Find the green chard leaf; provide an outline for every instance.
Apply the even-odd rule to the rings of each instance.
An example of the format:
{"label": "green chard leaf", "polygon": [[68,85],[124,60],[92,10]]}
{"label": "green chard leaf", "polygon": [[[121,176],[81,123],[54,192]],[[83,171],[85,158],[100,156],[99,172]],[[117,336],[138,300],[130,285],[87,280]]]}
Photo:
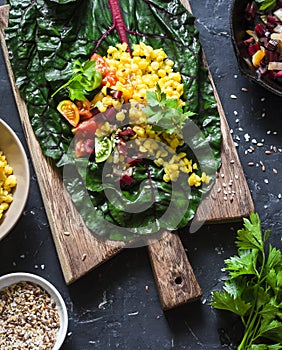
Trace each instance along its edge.
{"label": "green chard leaf", "polygon": [[[108,0],[86,0],[82,1],[62,0],[53,1],[7,0],[10,6],[9,23],[5,35],[15,79],[21,94],[26,103],[32,127],[44,154],[52,159],[59,168],[69,162],[67,152],[73,140],[73,134],[69,125],[57,112],[56,107],[60,100],[65,99],[67,91],[71,99],[83,100],[88,91],[93,89],[101,78],[93,68],[95,63],[88,61],[94,51],[104,57],[108,48],[121,42]],[[214,179],[215,170],[220,166],[221,137],[220,120],[212,86],[209,79],[207,70],[202,60],[202,52],[194,16],[185,9],[180,1],[164,0],[120,0],[119,2],[130,47],[131,45],[142,42],[155,48],[163,48],[169,58],[174,61],[174,70],[180,72],[184,88],[183,99],[186,103],[182,111],[176,108],[175,101],[168,100],[160,90],[148,96],[149,106],[152,111],[152,123],[162,122],[169,133],[185,124],[187,116],[193,116],[193,121],[201,131],[206,143],[211,150],[202,161],[210,170],[209,176]],[[85,183],[74,178],[69,180],[66,185],[76,206],[88,227],[96,232],[104,223],[103,218],[118,224],[126,219],[131,226],[135,219],[130,215],[126,218],[123,214],[108,203],[103,192],[98,170],[90,165],[88,169],[80,169],[80,174],[87,174],[87,190],[83,187]],[[156,164],[150,164],[148,168],[136,167],[134,174],[134,183],[130,191],[123,190],[123,194],[132,200],[139,195],[140,200],[146,202],[146,196],[141,196],[138,190],[142,181],[151,179],[148,185],[156,200],[152,208],[142,215],[142,225],[161,226],[160,218],[169,206],[169,201],[172,197],[172,184],[164,184],[162,171]],[[176,212],[177,206],[188,200],[189,204],[177,228],[184,227],[193,217],[202,198],[210,189],[213,181],[208,187],[188,188],[186,180],[186,186],[180,184],[175,191],[177,200],[173,208]],[[164,118],[157,114],[153,120],[154,108],[158,106],[165,107],[171,112],[165,114]],[[194,151],[202,149],[204,141],[195,138],[192,145]],[[124,237],[122,232],[111,232],[111,237]],[[171,117],[179,117],[182,112],[179,122],[171,123]],[[82,195],[90,197],[92,203],[81,200]],[[188,155],[192,160],[194,156],[187,146]],[[139,171],[145,171],[143,178],[139,175]],[[98,209],[93,212],[93,204]],[[89,179],[97,175],[98,179]]]}

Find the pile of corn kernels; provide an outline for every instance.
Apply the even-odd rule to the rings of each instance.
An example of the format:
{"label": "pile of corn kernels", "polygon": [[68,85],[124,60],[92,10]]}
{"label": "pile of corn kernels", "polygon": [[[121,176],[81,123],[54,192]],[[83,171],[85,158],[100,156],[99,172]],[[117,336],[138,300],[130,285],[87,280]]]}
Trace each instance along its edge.
{"label": "pile of corn kernels", "polygon": [[[176,154],[177,148],[185,143],[181,131],[169,134],[164,131],[159,132],[153,131],[151,125],[146,124],[147,116],[143,109],[147,101],[146,97],[147,91],[157,91],[157,86],[159,86],[161,92],[165,94],[167,99],[176,99],[179,106],[184,106],[185,102],[180,98],[183,94],[184,85],[181,81],[181,73],[173,71],[174,62],[167,58],[166,54],[162,48],[154,49],[150,46],[143,43],[133,45],[132,56],[127,50],[127,46],[124,42],[123,44],[117,44],[116,47],[110,46],[104,58],[110,67],[116,74],[118,81],[111,88],[122,92],[122,101],[107,95],[105,86],[102,90],[105,96],[97,105],[98,109],[103,113],[110,107],[114,107],[117,111],[115,117],[118,122],[123,122],[126,118],[130,120],[130,124],[135,134],[134,138],[136,149],[143,158],[149,157],[154,160],[155,164],[164,168],[164,174],[163,179],[165,182],[176,181],[182,172],[188,175],[187,180],[189,186],[199,187],[203,183],[209,184],[210,179],[204,172],[200,175],[197,174],[198,169],[198,165],[187,158],[186,153]],[[96,134],[97,137],[109,136],[114,131],[112,126],[107,120],[97,129]],[[124,156],[116,150],[113,160],[116,168],[120,167],[116,173],[122,173],[127,167],[124,163]],[[130,104],[129,110],[124,109],[123,102]]]}
{"label": "pile of corn kernels", "polygon": [[10,204],[13,200],[12,190],[16,185],[17,183],[15,175],[13,175],[13,169],[8,163],[4,154],[0,151],[0,219],[2,218],[3,214],[4,211],[8,209]]}

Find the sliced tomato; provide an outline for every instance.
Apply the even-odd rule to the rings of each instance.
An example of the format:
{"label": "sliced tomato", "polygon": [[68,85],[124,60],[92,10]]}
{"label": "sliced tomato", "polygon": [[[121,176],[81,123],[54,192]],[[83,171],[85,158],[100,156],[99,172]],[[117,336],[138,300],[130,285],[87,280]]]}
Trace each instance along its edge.
{"label": "sliced tomato", "polygon": [[93,115],[92,111],[91,110],[93,106],[91,102],[87,99],[83,100],[83,101],[81,100],[77,101],[76,104],[79,110],[79,114],[81,119],[83,120],[90,119]]}
{"label": "sliced tomato", "polygon": [[106,85],[109,84],[111,86],[117,85],[116,84],[118,80],[118,79],[115,73],[113,72],[109,72],[102,80],[102,85]]}
{"label": "sliced tomato", "polygon": [[92,137],[94,138],[96,130],[97,130],[98,126],[97,122],[96,121],[94,117],[91,118],[80,123],[73,131],[75,133],[75,137],[78,139],[84,139],[88,137]]}
{"label": "sliced tomato", "polygon": [[76,127],[78,124],[80,120],[79,111],[77,106],[76,105],[76,104],[69,100],[63,100],[58,104],[57,109],[72,126]]}
{"label": "sliced tomato", "polygon": [[102,85],[107,85],[107,83],[111,86],[115,85],[118,79],[117,79],[115,70],[111,68],[110,67],[108,63],[102,57],[96,53],[95,53],[91,56],[90,60],[95,60],[96,62],[96,64],[95,69],[101,73],[102,75]]}
{"label": "sliced tomato", "polygon": [[92,154],[94,151],[94,140],[92,139],[86,139],[84,140],[78,140],[75,144],[75,154],[77,158]]}

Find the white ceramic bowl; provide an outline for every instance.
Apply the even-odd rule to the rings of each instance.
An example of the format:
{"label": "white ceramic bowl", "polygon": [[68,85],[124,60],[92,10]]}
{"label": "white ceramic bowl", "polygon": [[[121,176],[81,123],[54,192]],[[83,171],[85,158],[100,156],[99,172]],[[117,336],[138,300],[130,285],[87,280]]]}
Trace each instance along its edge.
{"label": "white ceramic bowl", "polygon": [[55,302],[59,313],[60,319],[60,327],[57,336],[56,342],[52,350],[59,350],[63,343],[65,339],[68,327],[68,316],[66,306],[64,301],[57,289],[49,282],[45,279],[37,275],[23,272],[16,272],[18,273],[13,273],[5,275],[0,277],[0,290],[11,285],[22,281],[31,282],[38,285],[49,293],[49,294]]}
{"label": "white ceramic bowl", "polygon": [[0,221],[0,240],[8,234],[17,222],[23,211],[28,197],[30,182],[30,176],[29,165],[25,151],[20,141],[13,130],[0,118],[0,149],[6,157],[9,165],[13,168],[13,172],[17,179],[17,185],[13,193],[13,201],[8,209],[4,213]]}

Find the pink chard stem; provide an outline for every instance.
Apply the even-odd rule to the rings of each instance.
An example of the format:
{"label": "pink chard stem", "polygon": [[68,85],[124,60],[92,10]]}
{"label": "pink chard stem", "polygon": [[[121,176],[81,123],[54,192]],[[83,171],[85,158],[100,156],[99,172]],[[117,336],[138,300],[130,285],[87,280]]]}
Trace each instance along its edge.
{"label": "pink chard stem", "polygon": [[119,0],[109,0],[109,3],[111,11],[115,29],[116,29],[120,38],[120,41],[127,44],[129,53],[131,54],[131,51],[129,41],[127,35],[128,29],[127,29],[122,15],[121,8],[119,2]]}

